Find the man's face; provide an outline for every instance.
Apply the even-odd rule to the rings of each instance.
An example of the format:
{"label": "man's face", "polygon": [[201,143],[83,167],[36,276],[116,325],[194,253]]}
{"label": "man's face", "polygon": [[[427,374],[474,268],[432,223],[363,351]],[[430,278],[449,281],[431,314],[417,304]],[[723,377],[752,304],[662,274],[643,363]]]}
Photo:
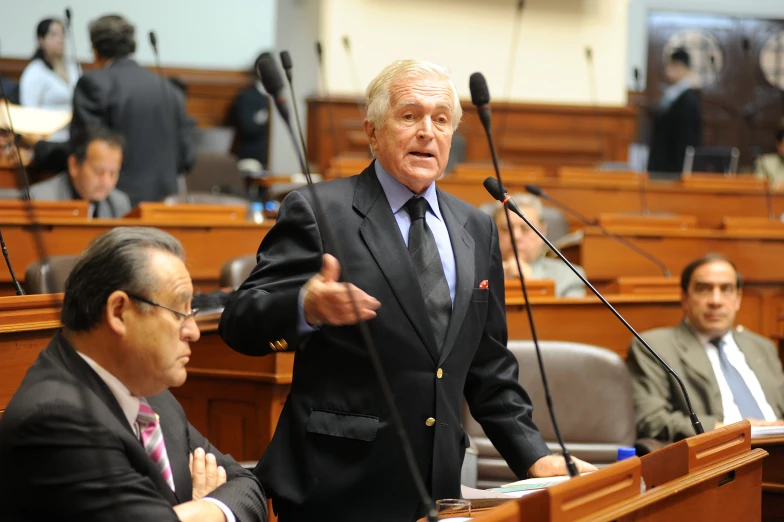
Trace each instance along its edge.
{"label": "man's face", "polygon": [[110,192],[116,187],[119,177],[122,161],[122,149],[103,140],[94,140],[89,144],[84,161],[80,165],[74,155],[69,156],[68,163],[70,177],[77,192],[84,200],[93,201],[101,201],[107,198]]}
{"label": "man's face", "polygon": [[[189,343],[199,340],[200,333],[194,318],[185,319],[171,311],[157,306],[143,305],[138,302],[128,308],[127,327],[123,342],[128,377],[123,382],[134,384],[127,387],[134,395],[143,396],[156,394],[168,388],[180,386],[185,382],[187,375],[185,367],[191,354]],[[189,313],[193,290],[191,278],[183,262],[177,257],[163,251],[149,250],[150,259],[147,270],[154,274],[156,290],[150,295],[138,296],[184,314]],[[144,312],[138,305],[149,308]]]}
{"label": "man's face", "polygon": [[[510,211],[510,220],[512,225],[520,260],[530,264],[540,257],[543,242],[521,218]],[[511,237],[504,213],[502,212],[496,216],[496,223],[499,233],[499,244],[503,261],[514,257],[514,252],[512,246]],[[529,207],[520,207],[521,211],[531,223],[544,234],[546,234],[546,225],[542,223],[536,209]]]}
{"label": "man's face", "polygon": [[737,276],[735,271],[729,263],[722,261],[717,261],[703,264],[693,272],[687,292],[682,296],[682,306],[685,316],[696,330],[704,335],[711,337],[718,337],[723,335],[733,327],[736,315],[741,303],[741,292],[737,287]]}
{"label": "man's face", "polygon": [[365,121],[365,130],[376,158],[384,169],[414,193],[421,193],[444,172],[447,165],[453,132],[453,111],[456,101],[448,81],[433,79],[405,79],[392,85],[390,91],[390,105],[383,126],[379,128],[369,122]]}

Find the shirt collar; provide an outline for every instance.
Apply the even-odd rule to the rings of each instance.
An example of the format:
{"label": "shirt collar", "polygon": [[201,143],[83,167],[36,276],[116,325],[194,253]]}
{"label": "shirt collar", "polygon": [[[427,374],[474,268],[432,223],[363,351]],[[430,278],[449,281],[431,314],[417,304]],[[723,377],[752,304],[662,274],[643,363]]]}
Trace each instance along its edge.
{"label": "shirt collar", "polygon": [[87,355],[77,351],[78,354],[85,360],[104,382],[110,390],[119,404],[131,428],[135,425],[139,410],[140,400],[136,397],[132,396],[130,392],[122,382]]}
{"label": "shirt collar", "polygon": [[[686,318],[685,320],[686,323],[700,342],[705,346],[712,344],[711,341],[715,337],[710,337],[696,330]],[[724,344],[727,344],[728,340],[732,338],[732,330],[731,329],[720,338],[724,341]]]}
{"label": "shirt collar", "polygon": [[[384,191],[394,215],[404,206],[407,201],[416,195],[408,188],[386,171],[377,160],[374,163],[376,175]],[[439,205],[435,182],[433,182],[427,188],[421,196],[428,202],[431,212],[441,221],[443,221]]]}

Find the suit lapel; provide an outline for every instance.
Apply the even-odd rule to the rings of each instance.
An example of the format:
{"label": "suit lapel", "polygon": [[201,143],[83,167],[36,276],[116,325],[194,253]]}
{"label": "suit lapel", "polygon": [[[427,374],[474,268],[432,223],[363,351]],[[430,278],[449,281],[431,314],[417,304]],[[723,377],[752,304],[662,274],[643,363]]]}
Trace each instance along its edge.
{"label": "suit lapel", "polygon": [[723,413],[723,406],[718,382],[704,346],[696,335],[684,320],[676,329],[676,339],[683,364],[684,372],[690,374],[685,377],[701,382],[698,389],[705,389],[706,397],[713,410],[712,413]]}
{"label": "suit lapel", "polygon": [[[148,397],[148,401],[158,415],[168,458],[172,471],[175,487],[174,494],[179,503],[190,501],[192,497],[192,483],[189,465],[189,458],[190,452],[181,450],[189,447],[181,432],[183,425],[175,418],[164,414],[159,401]],[[170,489],[167,483],[165,488]]]}
{"label": "suit lapel", "polygon": [[456,214],[447,203],[446,198],[442,198],[439,190],[439,207],[446,224],[455,259],[456,272],[456,284],[455,299],[439,363],[440,364],[446,359],[453,347],[469,306],[473,288],[475,266],[474,255],[474,241],[465,228],[465,216]]}
{"label": "suit lapel", "polygon": [[399,233],[391,233],[400,230],[382,188],[378,181],[372,163],[358,178],[354,196],[353,207],[365,217],[360,227],[360,233],[366,245],[385,277],[401,307],[433,359],[436,363],[439,357],[439,353],[417,278],[404,241]]}

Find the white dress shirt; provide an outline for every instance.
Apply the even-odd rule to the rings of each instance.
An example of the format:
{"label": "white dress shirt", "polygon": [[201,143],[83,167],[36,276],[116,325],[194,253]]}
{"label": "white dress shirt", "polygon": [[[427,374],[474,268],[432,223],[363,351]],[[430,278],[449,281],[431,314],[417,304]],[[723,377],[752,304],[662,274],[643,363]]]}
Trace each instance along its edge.
{"label": "white dress shirt", "polygon": [[[72,101],[74,88],[79,78],[79,73],[76,64],[72,62],[66,62],[65,66],[69,77],[67,82],[57,75],[53,70],[49,69],[41,59],[35,59],[30,62],[23,72],[20,78],[19,88],[20,104],[27,107],[72,111]],[[48,137],[49,141],[63,142],[68,140],[69,134],[67,126]]]}
{"label": "white dress shirt", "polygon": [[[122,382],[87,355],[77,351],[77,352],[91,367],[105,383],[112,393],[120,406],[134,433],[141,444],[140,431],[140,427],[137,420],[140,404],[139,398],[133,396]],[[209,497],[205,497],[201,500],[205,500],[213,503],[219,507],[225,516],[227,522],[236,522],[236,518],[232,511],[222,501]]]}
{"label": "white dress shirt", "polygon": [[[730,363],[741,375],[752,394],[764,416],[764,420],[773,421],[777,419],[775,412],[768,402],[757,377],[749,366],[743,353],[738,346],[731,331],[722,337],[724,351]],[[704,346],[720,388],[724,413],[723,424],[729,424],[737,422],[743,419],[735,402],[730,388],[722,371],[717,347],[711,343],[709,338],[699,333],[697,335]]]}

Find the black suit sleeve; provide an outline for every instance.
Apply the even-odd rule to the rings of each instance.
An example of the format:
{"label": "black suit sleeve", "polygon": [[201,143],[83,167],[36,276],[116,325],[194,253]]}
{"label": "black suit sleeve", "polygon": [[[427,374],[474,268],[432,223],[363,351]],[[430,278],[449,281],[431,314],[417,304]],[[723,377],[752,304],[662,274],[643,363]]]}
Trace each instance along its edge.
{"label": "black suit sleeve", "polygon": [[171,87],[171,91],[174,102],[177,121],[178,137],[178,163],[177,167],[179,173],[190,171],[195,163],[196,159],[196,151],[193,136],[197,126],[195,121],[187,115],[185,96],[183,92],[175,87]]}
{"label": "black suit sleeve", "polygon": [[215,456],[219,466],[223,466],[227,474],[227,482],[207,496],[219,500],[232,510],[238,522],[259,522],[267,520],[266,502],[259,482],[251,472],[246,470],[229,455],[224,455],[196,430],[192,425],[188,424],[189,451],[193,452],[196,448],[203,448],[206,453],[211,453]]}
{"label": "black suit sleeve", "polygon": [[698,147],[702,145],[702,128],[701,105],[699,94],[695,90],[690,90],[685,93],[683,102],[680,106],[680,115],[672,129],[674,136],[675,149],[678,154],[677,166],[681,169],[685,156],[687,146]]}
{"label": "black suit sleeve", "polygon": [[[136,470],[129,461],[122,440],[78,407],[61,404],[45,404],[18,425],[14,438],[17,442],[13,451],[6,454],[11,461],[3,469],[16,471],[15,480],[5,481],[13,490],[6,498],[14,498],[25,519],[77,520],[91,522],[107,522],[149,520],[177,522],[178,518],[171,506],[160,494],[151,480]],[[25,517],[24,511],[31,510]]]}
{"label": "black suit sleeve", "polygon": [[295,350],[302,343],[297,330],[299,318],[298,300],[300,288],[321,269],[323,248],[318,227],[310,204],[300,192],[295,191],[288,195],[282,203],[276,224],[265,236],[258,250],[257,265],[248,278],[231,297],[222,314],[219,329],[220,335],[231,348],[246,355],[264,355],[274,352],[268,343],[285,339],[289,350]]}
{"label": "black suit sleeve", "polygon": [[79,80],[74,88],[72,120],[70,126],[70,134],[72,142],[74,137],[89,127],[97,126],[110,127],[110,122],[106,121],[107,107],[107,90],[100,80],[89,74],[85,74]]}
{"label": "black suit sleeve", "polygon": [[490,224],[491,245],[488,254],[490,258],[490,270],[487,320],[480,344],[468,373],[464,391],[472,415],[482,426],[485,432],[516,475],[521,479],[526,477],[529,468],[541,457],[551,453],[532,419],[533,409],[530,399],[518,381],[519,368],[516,358],[507,348],[507,331],[505,311],[504,281],[497,229],[492,220],[488,220]]}

